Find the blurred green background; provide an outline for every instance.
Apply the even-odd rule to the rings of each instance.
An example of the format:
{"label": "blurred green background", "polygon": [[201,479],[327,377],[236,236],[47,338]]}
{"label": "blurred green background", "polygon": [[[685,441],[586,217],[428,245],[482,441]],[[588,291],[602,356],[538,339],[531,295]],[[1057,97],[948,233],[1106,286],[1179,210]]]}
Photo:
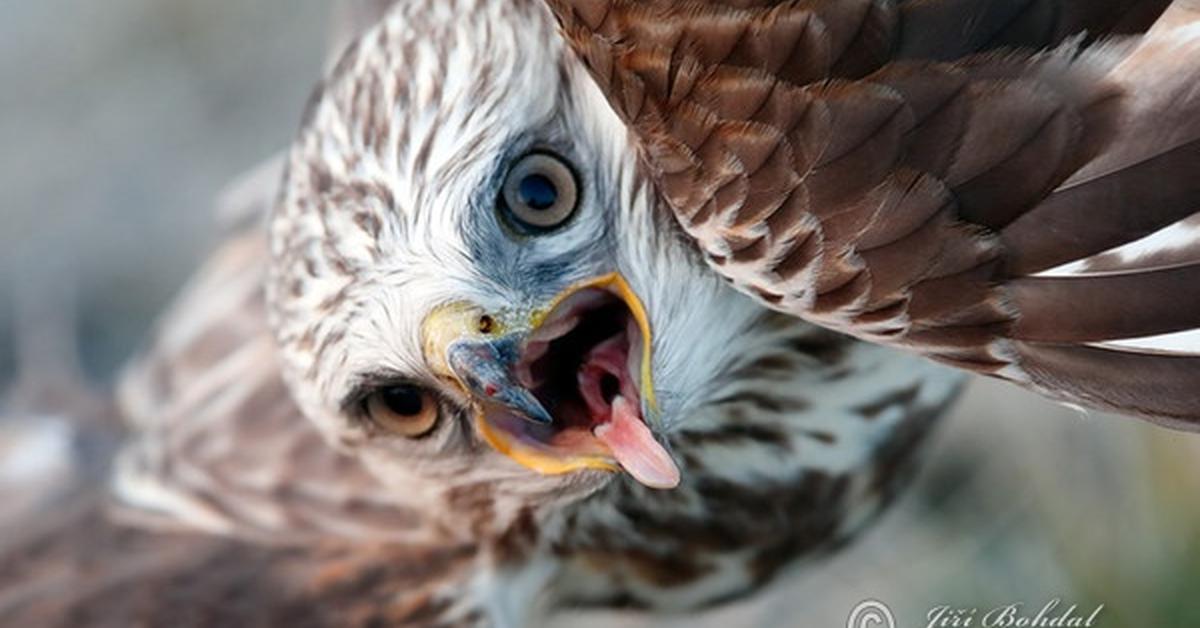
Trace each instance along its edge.
{"label": "blurred green background", "polygon": [[[0,363],[0,392],[16,381],[18,310],[59,312],[79,333],[83,370],[97,384],[107,384],[159,311],[218,237],[213,198],[228,182],[285,146],[294,130],[305,98],[320,73],[329,6],[317,0],[249,0],[242,2],[190,2],[183,0],[46,0],[5,4],[0,27]],[[982,382],[972,388],[927,453],[927,464],[913,491],[856,545],[834,558],[816,563],[759,598],[697,618],[644,618],[608,614],[563,618],[560,625],[779,626],[844,626],[851,609],[862,599],[880,599],[892,607],[899,626],[926,626],[926,612],[941,604],[981,610],[1016,602],[1035,609],[1055,597],[1079,605],[1085,615],[1102,603],[1098,626],[1167,627],[1200,626],[1200,437],[1169,432],[1116,417],[1078,414],[998,383]]]}

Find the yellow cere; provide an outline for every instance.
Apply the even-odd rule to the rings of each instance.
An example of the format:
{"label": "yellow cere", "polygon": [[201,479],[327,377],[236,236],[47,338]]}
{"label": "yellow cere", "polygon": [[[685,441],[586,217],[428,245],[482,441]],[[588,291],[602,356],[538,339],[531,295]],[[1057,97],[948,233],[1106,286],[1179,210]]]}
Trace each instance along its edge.
{"label": "yellow cere", "polygon": [[[458,340],[481,337],[485,335],[479,331],[479,321],[484,312],[477,306],[464,302],[454,302],[437,307],[427,315],[422,324],[422,348],[426,359],[433,371],[441,377],[454,377],[446,361],[445,354],[450,344]],[[495,320],[489,335],[500,335],[505,331],[502,321]]]}

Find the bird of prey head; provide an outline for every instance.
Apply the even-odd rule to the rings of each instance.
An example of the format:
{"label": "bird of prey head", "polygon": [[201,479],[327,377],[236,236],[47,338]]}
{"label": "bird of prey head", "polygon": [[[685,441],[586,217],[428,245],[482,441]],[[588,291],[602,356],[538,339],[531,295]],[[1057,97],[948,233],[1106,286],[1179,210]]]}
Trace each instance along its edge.
{"label": "bird of prey head", "polygon": [[[763,307],[779,309],[868,340],[901,346],[955,365],[1004,377],[1071,401],[1121,407],[1180,423],[1189,412],[1177,394],[1153,393],[1186,385],[1187,363],[1114,353],[1111,347],[1073,346],[1185,329],[1194,323],[1193,307],[1170,315],[1162,293],[1133,313],[1116,306],[1090,318],[1063,305],[1125,284],[1031,277],[1035,272],[1107,249],[1115,239],[1103,233],[1060,246],[1035,227],[1043,220],[1068,220],[1075,200],[1051,194],[1092,159],[1100,170],[1146,159],[1145,147],[1121,137],[1122,115],[1131,128],[1162,104],[1130,100],[1130,60],[1154,54],[1111,45],[1026,56],[980,56],[956,66],[904,60],[939,56],[913,42],[929,18],[920,5],[862,1],[840,5],[713,2],[680,13],[671,3],[589,2],[462,2],[402,2],[346,52],[309,107],[272,222],[271,310],[287,379],[304,410],[333,442],[359,450],[387,473],[456,482],[504,478],[534,493],[588,486],[618,467],[648,487],[671,488],[680,482],[679,463],[662,437],[711,393],[734,348],[745,344]],[[1077,29],[1111,23],[1117,12],[1095,7],[1048,19],[1042,34],[992,33],[1051,44]],[[1115,362],[1129,359],[1167,370],[1166,380],[1128,383],[1132,405],[1107,396]],[[1184,286],[1197,272],[1189,265],[1166,272],[1130,269],[1129,280]],[[947,50],[994,45],[942,35]],[[792,56],[759,44],[793,38]],[[1037,152],[1051,156],[1046,168],[1026,172]],[[1144,200],[1127,185],[1113,204]],[[714,278],[719,274],[756,299],[758,306]],[[1177,79],[1160,81],[1165,94],[1185,88]],[[1056,322],[1076,314],[1081,325],[1068,331]],[[797,27],[824,24],[826,39]],[[1085,169],[1068,191],[1095,179]],[[1152,19],[1164,3],[1141,3]]]}
{"label": "bird of prey head", "polygon": [[141,432],[121,457],[115,484],[123,505],[223,534],[301,544],[333,539],[354,546],[382,541],[454,557],[452,564],[380,611],[406,616],[450,597],[445,615],[472,614],[501,600],[503,623],[518,625],[539,605],[615,604],[688,609],[749,595],[803,556],[846,542],[898,493],[933,424],[957,394],[962,377],[919,357],[854,340],[757,304],[710,270],[660,194],[636,139],[541,2],[423,1],[399,3],[345,52],[311,100],[273,203],[249,193],[247,205],[269,205],[269,247],[254,233],[239,235],[217,253],[164,322],[157,343],[125,380],[123,405]]}
{"label": "bird of prey head", "polygon": [[570,56],[547,11],[538,2],[405,2],[345,56],[310,107],[289,161],[286,185],[271,224],[273,247],[271,302],[288,378],[304,409],[333,441],[366,451],[374,464],[406,477],[457,483],[503,478],[511,490],[540,492],[591,488],[618,468],[649,487],[672,488],[680,481],[678,463],[662,436],[705,399],[763,311],[711,275],[676,230],[641,169],[626,130],[580,63]]}

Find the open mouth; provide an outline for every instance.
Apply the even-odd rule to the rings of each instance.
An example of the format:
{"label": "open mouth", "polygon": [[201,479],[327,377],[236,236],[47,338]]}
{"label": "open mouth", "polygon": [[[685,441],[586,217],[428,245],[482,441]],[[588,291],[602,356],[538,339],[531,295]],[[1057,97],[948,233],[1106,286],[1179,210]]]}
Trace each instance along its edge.
{"label": "open mouth", "polygon": [[564,293],[534,327],[521,346],[515,374],[519,385],[532,393],[554,419],[549,425],[530,421],[497,404],[484,409],[484,436],[497,448],[527,466],[546,473],[560,473],[582,468],[623,469],[648,487],[670,488],[679,483],[679,471],[668,453],[655,438],[644,417],[655,410],[652,381],[649,374],[648,327],[642,307],[622,281],[605,280],[578,286]]}

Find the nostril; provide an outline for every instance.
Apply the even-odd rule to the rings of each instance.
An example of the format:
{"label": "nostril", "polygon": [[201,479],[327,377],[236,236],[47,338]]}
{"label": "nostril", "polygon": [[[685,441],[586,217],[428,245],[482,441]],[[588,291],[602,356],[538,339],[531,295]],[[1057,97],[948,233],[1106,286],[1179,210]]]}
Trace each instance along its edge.
{"label": "nostril", "polygon": [[619,378],[609,372],[601,378],[600,385],[600,391],[604,402],[611,405],[616,396],[620,393],[620,382]]}

